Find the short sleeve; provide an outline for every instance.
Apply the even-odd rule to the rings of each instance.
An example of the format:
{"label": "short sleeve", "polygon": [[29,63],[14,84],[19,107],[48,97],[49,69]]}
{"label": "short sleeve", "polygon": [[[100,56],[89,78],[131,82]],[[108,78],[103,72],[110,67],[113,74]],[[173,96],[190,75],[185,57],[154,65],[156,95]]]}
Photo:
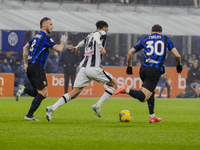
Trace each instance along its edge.
{"label": "short sleeve", "polygon": [[56,43],[54,41],[50,36],[46,36],[45,41],[44,39],[45,44],[51,48],[53,48],[53,47]]}
{"label": "short sleeve", "polygon": [[140,41],[135,45],[132,47],[137,51],[141,50],[142,48],[142,43],[141,45],[142,41]]}
{"label": "short sleeve", "polygon": [[28,43],[31,47],[33,40],[33,39],[31,39]]}
{"label": "short sleeve", "polygon": [[167,48],[171,51],[174,47],[173,43],[172,43],[168,37],[167,38]]}

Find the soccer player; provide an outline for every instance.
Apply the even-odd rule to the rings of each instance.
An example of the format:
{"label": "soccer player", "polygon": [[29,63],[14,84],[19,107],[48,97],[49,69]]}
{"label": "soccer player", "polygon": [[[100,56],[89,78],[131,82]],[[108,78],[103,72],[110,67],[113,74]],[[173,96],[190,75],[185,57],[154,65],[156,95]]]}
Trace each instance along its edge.
{"label": "soccer player", "polygon": [[129,50],[127,57],[128,64],[127,68],[126,73],[130,75],[133,74],[132,71],[132,58],[135,53],[142,49],[143,49],[144,57],[140,70],[139,74],[142,81],[143,81],[142,90],[134,90],[127,87],[127,85],[122,86],[115,94],[116,95],[120,93],[126,93],[142,102],[147,102],[149,110],[149,123],[161,122],[161,118],[156,117],[154,113],[155,98],[154,97],[155,92],[154,92],[157,84],[161,75],[166,72],[165,71],[165,67],[163,66],[165,59],[168,50],[172,52],[173,56],[174,55],[177,62],[178,63],[176,69],[177,69],[177,73],[181,73],[182,69],[181,61],[181,57],[177,50],[167,36],[163,35],[162,34],[162,27],[157,24],[153,26],[151,31],[151,35],[148,36],[139,41],[134,47]]}
{"label": "soccer player", "polygon": [[34,97],[30,108],[28,113],[25,117],[25,120],[36,120],[33,115],[34,113],[40,105],[40,104],[44,98],[45,99],[48,95],[47,90],[47,81],[45,72],[44,67],[49,52],[49,48],[51,48],[57,52],[61,52],[63,50],[67,37],[63,34],[60,39],[60,44],[56,44],[53,40],[48,34],[52,32],[53,26],[52,20],[49,18],[45,17],[40,21],[40,25],[41,31],[37,34],[23,47],[23,51],[24,69],[27,73],[28,78],[30,82],[33,87],[33,89],[28,89],[21,85],[19,86],[18,91],[15,97],[17,101],[23,93],[27,93],[29,95]]}
{"label": "soccer player", "polygon": [[97,31],[91,33],[75,47],[74,47],[73,51],[77,52],[78,48],[85,46],[85,52],[84,57],[80,63],[79,65],[80,69],[80,70],[75,80],[74,87],[72,91],[63,95],[55,104],[46,108],[46,117],[47,121],[51,121],[53,112],[59,107],[70,101],[70,100],[75,98],[82,92],[83,88],[89,84],[92,80],[96,81],[102,84],[106,84],[108,86],[107,87],[104,93],[97,103],[92,106],[92,108],[95,112],[95,114],[99,117],[101,117],[101,106],[114,92],[117,87],[117,83],[113,76],[101,68],[101,58],[106,52],[105,47],[104,49],[108,28],[108,24],[104,21],[99,21],[96,23]]}

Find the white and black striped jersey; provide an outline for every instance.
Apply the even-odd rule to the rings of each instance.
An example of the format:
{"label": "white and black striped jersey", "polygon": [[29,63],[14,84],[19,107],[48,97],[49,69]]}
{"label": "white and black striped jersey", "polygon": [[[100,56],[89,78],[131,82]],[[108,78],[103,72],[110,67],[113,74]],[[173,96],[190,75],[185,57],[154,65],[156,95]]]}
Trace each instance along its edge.
{"label": "white and black striped jersey", "polygon": [[102,54],[101,56],[99,45],[97,44],[102,44],[103,47],[105,47],[105,45],[106,35],[107,35],[105,31],[101,30],[99,31],[93,32],[89,34],[86,38],[77,45],[76,48],[78,48],[84,45],[85,45],[85,52],[84,57],[81,62],[80,61],[79,67],[98,67],[98,68],[102,66],[101,64],[102,58]]}

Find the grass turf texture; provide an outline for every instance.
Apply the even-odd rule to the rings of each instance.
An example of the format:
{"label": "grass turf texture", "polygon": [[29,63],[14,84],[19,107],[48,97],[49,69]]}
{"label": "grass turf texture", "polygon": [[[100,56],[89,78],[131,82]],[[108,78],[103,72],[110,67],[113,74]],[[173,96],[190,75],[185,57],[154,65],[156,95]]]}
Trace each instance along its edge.
{"label": "grass turf texture", "polygon": [[[183,100],[177,99],[156,99],[156,105],[155,112],[157,116],[162,118],[162,122],[151,124],[148,123],[148,112],[147,105],[131,98],[112,98],[102,105],[102,118],[95,116],[91,106],[97,102],[98,98],[78,98],[57,109],[53,115],[52,122],[47,122],[45,118],[45,107],[54,104],[58,98],[48,98],[44,100],[34,116],[41,121],[24,121],[24,117],[28,111],[32,101],[32,97],[21,97],[17,103],[13,98],[0,98],[0,149],[4,150],[9,149],[13,150],[36,149],[54,149],[59,150],[63,149],[90,150],[124,150],[139,149],[146,150],[153,149],[164,150],[191,149],[193,150],[200,149],[200,100],[196,99],[187,99]],[[119,122],[118,115],[122,109],[128,109],[133,115],[131,122]]]}

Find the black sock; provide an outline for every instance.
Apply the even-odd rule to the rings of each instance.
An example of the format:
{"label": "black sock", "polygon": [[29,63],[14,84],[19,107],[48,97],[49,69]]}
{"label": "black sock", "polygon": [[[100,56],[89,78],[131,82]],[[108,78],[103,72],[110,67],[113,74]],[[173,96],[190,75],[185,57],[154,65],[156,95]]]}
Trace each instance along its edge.
{"label": "black sock", "polygon": [[145,98],[145,95],[142,91],[138,90],[134,90],[130,89],[129,95],[132,96],[132,97],[137,99],[141,102],[143,102]]}
{"label": "black sock", "polygon": [[45,97],[39,93],[37,95],[33,100],[31,106],[27,115],[27,117],[32,117],[34,112],[35,112],[40,105],[40,104]]}
{"label": "black sock", "polygon": [[154,114],[154,108],[155,102],[154,104],[155,100],[155,97],[154,99],[155,91],[152,95],[147,101],[149,112],[149,114]]}
{"label": "black sock", "polygon": [[37,90],[38,89],[28,89],[26,87],[24,93],[27,93],[29,96],[36,97],[38,93]]}

